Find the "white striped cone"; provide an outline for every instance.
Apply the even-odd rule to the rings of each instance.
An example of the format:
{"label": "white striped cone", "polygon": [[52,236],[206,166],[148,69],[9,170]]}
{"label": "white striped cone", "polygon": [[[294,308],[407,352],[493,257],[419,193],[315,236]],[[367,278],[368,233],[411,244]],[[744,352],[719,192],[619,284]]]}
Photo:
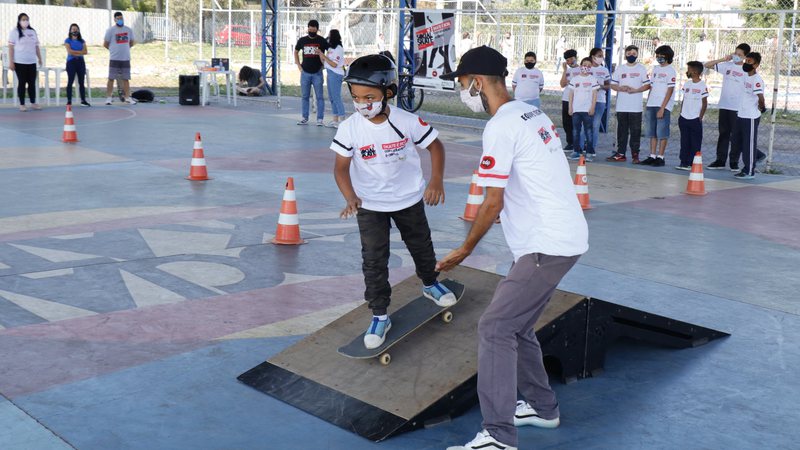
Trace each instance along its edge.
{"label": "white striped cone", "polygon": [[574,181],[575,188],[578,199],[582,209],[585,210],[591,209],[589,193],[588,178],[585,162],[585,158],[582,154],[580,158]]}
{"label": "white striped cone", "polygon": [[67,105],[65,120],[62,137],[62,141],[66,143],[74,143],[78,142],[77,133],[74,121],[74,116],[71,107],[71,105]]}
{"label": "white striped cone", "polygon": [[275,237],[271,242],[275,244],[288,245],[297,245],[306,243],[300,236],[299,220],[293,178],[289,177],[286,184],[276,231]]}
{"label": "white striped cone", "polygon": [[478,171],[474,171],[472,177],[469,189],[469,192],[464,212],[460,218],[465,221],[469,222],[473,222],[477,216],[478,211],[485,199],[483,188],[477,184],[478,182]]}
{"label": "white striped cone", "polygon": [[203,150],[201,137],[200,133],[196,133],[196,139],[194,143],[193,156],[191,160],[190,173],[186,179],[196,181],[210,180],[211,178],[208,176],[206,163]]}
{"label": "white striped cone", "polygon": [[704,183],[703,165],[701,152],[697,152],[694,158],[685,194],[701,196],[707,194]]}

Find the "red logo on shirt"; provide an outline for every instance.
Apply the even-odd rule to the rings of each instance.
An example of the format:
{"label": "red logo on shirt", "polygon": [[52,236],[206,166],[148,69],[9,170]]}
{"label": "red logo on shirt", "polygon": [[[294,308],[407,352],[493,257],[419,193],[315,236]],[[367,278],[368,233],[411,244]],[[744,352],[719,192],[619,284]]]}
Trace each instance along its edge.
{"label": "red logo on shirt", "polygon": [[419,123],[423,126],[427,126],[430,125],[426,122],[420,117],[418,117]]}
{"label": "red logo on shirt", "polygon": [[370,144],[359,149],[361,154],[362,159],[367,160],[375,158],[377,154],[374,148],[374,145]]}
{"label": "red logo on shirt", "polygon": [[674,77],[673,76],[671,81],[674,82],[676,81],[676,78]]}
{"label": "red logo on shirt", "polygon": [[559,135],[556,128],[554,124],[550,126],[552,127],[551,128],[554,133],[556,138],[560,137],[559,136]]}
{"label": "red logo on shirt", "polygon": [[756,87],[758,88],[761,87],[760,83],[756,83]]}
{"label": "red logo on shirt", "polygon": [[627,78],[627,74],[622,74],[621,77],[623,79]]}
{"label": "red logo on shirt", "polygon": [[548,144],[552,139],[552,137],[549,131],[548,131],[543,127],[538,130],[538,132],[539,136],[545,144]]}
{"label": "red logo on shirt", "polygon": [[482,160],[480,164],[481,168],[485,170],[489,170],[493,168],[495,165],[495,160],[493,157],[489,156],[485,156]]}
{"label": "red logo on shirt", "polygon": [[400,149],[405,147],[408,142],[408,138],[406,138],[400,141],[390,143],[382,144],[382,149],[387,151]]}

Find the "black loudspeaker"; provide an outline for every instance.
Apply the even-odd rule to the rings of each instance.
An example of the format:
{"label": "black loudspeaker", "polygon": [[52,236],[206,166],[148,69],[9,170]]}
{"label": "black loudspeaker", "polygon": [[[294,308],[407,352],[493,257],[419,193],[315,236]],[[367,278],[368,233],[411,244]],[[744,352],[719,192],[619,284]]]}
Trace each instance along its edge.
{"label": "black loudspeaker", "polygon": [[179,75],[179,104],[184,105],[200,105],[200,100],[199,75]]}

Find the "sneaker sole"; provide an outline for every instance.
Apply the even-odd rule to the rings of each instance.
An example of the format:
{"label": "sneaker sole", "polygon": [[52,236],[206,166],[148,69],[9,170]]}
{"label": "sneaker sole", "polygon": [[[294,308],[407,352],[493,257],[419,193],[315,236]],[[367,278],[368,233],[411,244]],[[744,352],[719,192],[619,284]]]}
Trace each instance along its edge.
{"label": "sneaker sole", "polygon": [[372,350],[378,348],[384,344],[389,331],[390,331],[392,326],[391,322],[390,322],[386,329],[384,333],[383,339],[381,340],[379,344],[373,347],[367,346],[366,342],[364,343],[366,348],[370,350]]}
{"label": "sneaker sole", "polygon": [[552,429],[557,428],[560,424],[560,419],[548,420],[543,419],[539,417],[519,418],[515,416],[514,419],[514,425],[518,427],[521,426],[533,426],[539,428]]}
{"label": "sneaker sole", "polygon": [[[451,303],[446,305],[442,304],[431,295],[423,291],[423,296],[434,302],[437,306],[444,308],[446,308],[454,305],[457,303],[457,299]],[[452,294],[455,299],[455,294],[451,293],[451,296]]]}

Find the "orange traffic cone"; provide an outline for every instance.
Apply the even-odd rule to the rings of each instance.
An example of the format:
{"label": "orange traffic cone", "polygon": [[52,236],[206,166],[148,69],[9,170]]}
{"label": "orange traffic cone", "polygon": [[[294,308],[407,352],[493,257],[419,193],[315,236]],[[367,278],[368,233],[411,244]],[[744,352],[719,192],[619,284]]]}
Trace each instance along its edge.
{"label": "orange traffic cone", "polygon": [[210,180],[208,176],[206,163],[202,146],[201,136],[199,132],[196,135],[196,139],[194,145],[193,156],[191,161],[190,174],[186,179],[195,181]]}
{"label": "orange traffic cone", "polygon": [[589,193],[588,180],[585,163],[585,157],[581,155],[575,176],[574,183],[578,199],[583,210],[591,209]]}
{"label": "orange traffic cone", "polygon": [[464,212],[460,218],[465,221],[469,222],[473,222],[477,216],[478,211],[484,200],[484,195],[483,188],[477,185],[478,177],[478,171],[474,171],[472,177],[469,189],[469,192]]}
{"label": "orange traffic cone", "polygon": [[685,193],[691,195],[696,195],[700,196],[708,194],[705,190],[702,157],[701,152],[697,152],[694,158]]}
{"label": "orange traffic cone", "polygon": [[293,178],[289,177],[287,181],[276,231],[275,237],[272,241],[273,244],[290,245],[298,245],[306,243],[300,236],[299,222]]}
{"label": "orange traffic cone", "polygon": [[74,143],[79,142],[77,136],[76,128],[74,121],[74,116],[71,107],[71,105],[67,105],[66,109],[65,120],[63,131],[62,140],[65,143]]}

